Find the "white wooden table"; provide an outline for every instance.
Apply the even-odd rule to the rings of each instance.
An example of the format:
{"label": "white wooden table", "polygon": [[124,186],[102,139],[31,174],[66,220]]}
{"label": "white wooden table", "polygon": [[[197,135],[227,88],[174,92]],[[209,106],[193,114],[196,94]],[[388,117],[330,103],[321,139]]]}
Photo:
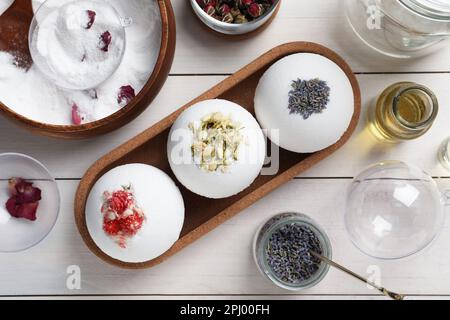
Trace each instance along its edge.
{"label": "white wooden table", "polygon": [[[347,25],[343,13],[343,0],[284,0],[279,15],[266,31],[251,40],[233,42],[221,40],[203,30],[196,21],[185,0],[173,0],[178,30],[176,55],[171,75],[159,96],[138,119],[116,132],[89,141],[61,141],[33,136],[0,118],[0,152],[19,152],[29,154],[45,163],[57,178],[62,195],[62,207],[57,225],[45,241],[28,251],[16,254],[0,254],[0,297],[81,296],[120,296],[139,298],[284,298],[294,299],[315,298],[379,298],[378,294],[338,271],[331,270],[323,282],[313,289],[296,294],[280,290],[259,275],[251,257],[251,240],[258,226],[271,216],[282,211],[293,210],[307,213],[321,224],[328,233],[333,243],[334,258],[361,274],[367,274],[368,266],[375,265],[381,269],[383,284],[387,287],[410,295],[414,298],[450,297],[450,223],[446,224],[445,230],[432,246],[415,256],[395,262],[378,261],[365,256],[350,243],[343,224],[344,191],[353,177],[370,164],[387,159],[405,160],[420,166],[436,177],[443,188],[450,187],[450,173],[441,168],[436,157],[438,146],[450,133],[449,121],[450,115],[450,47],[426,58],[407,61],[392,60],[371,52],[355,37]],[[363,120],[349,143],[337,153],[314,168],[271,194],[161,265],[151,269],[138,271],[122,270],[105,264],[92,254],[83,243],[76,229],[73,216],[73,199],[80,177],[93,162],[107,152],[150,126],[274,46],[287,42],[300,40],[314,41],[334,49],[346,59],[356,73],[362,89],[364,110],[381,89],[398,80],[416,81],[432,87],[443,105],[438,120],[430,132],[423,138],[390,148],[376,143],[364,129]],[[75,264],[81,268],[82,286],[81,290],[69,290],[66,285],[67,267]]]}

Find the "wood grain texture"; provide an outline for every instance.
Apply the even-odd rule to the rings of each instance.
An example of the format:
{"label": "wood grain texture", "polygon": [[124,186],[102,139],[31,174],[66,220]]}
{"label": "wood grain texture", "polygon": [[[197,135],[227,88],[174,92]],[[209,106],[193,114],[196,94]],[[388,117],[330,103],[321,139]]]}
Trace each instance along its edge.
{"label": "wood grain texture", "polygon": [[[14,254],[0,254],[0,264],[2,268],[0,275],[0,295],[53,295],[57,294],[74,295],[81,294],[114,295],[206,295],[262,295],[292,295],[276,287],[259,274],[251,254],[252,239],[260,225],[276,213],[292,210],[308,214],[324,228],[333,243],[333,258],[358,273],[369,276],[369,266],[378,266],[384,286],[410,295],[450,295],[450,261],[448,250],[450,239],[450,223],[448,219],[441,234],[430,247],[416,255],[397,261],[385,261],[369,258],[353,246],[346,233],[343,218],[345,199],[344,194],[352,180],[346,179],[296,179],[284,185],[175,255],[159,266],[143,270],[130,270],[118,268],[102,261],[86,247],[76,229],[73,214],[74,195],[79,181],[57,181],[61,190],[62,204],[60,217],[52,233],[39,245],[26,252]],[[306,295],[376,295],[377,293],[337,270],[332,270],[318,287],[299,293]],[[66,287],[67,267],[77,265],[81,270],[81,290],[70,290]],[[450,188],[450,178],[439,182],[442,188]]]}
{"label": "wood grain texture", "polygon": [[[173,61],[176,43],[176,28],[174,14],[172,9],[170,0],[157,0],[161,14],[161,27],[162,33],[160,50],[154,70],[141,91],[137,95],[128,105],[111,115],[102,119],[89,123],[77,126],[71,125],[56,125],[46,124],[29,119],[15,112],[12,108],[7,106],[0,102],[0,112],[9,119],[18,125],[27,129],[35,134],[67,139],[78,139],[91,138],[114,130],[123,126],[137,117],[147,108],[159,92],[165,82],[170,70]],[[5,12],[7,20],[3,14],[0,20],[0,28],[2,20],[6,24],[10,23],[10,16],[14,17],[15,21],[23,22],[22,24],[16,23],[16,25],[22,27],[19,34],[16,28],[12,29],[16,31],[2,34],[7,39],[6,43],[16,43],[18,35],[20,35],[21,51],[25,53],[28,49],[28,42],[23,43],[25,38],[25,34],[28,35],[28,27],[31,21],[26,19],[28,16],[21,13],[31,11],[31,0],[18,0]],[[0,48],[2,43],[6,41],[0,41]]]}
{"label": "wood grain texture", "polygon": [[[217,85],[184,106],[160,122],[106,155],[94,164],[87,172],[80,183],[76,197],[75,216],[78,228],[88,247],[99,257],[109,263],[125,268],[143,268],[152,267],[162,262],[188,245],[291,179],[300,173],[310,168],[336,151],[348,141],[358,123],[361,109],[361,96],[358,82],[349,66],[334,52],[322,46],[307,42],[294,42],[274,48]],[[90,191],[97,180],[108,171],[117,166],[132,163],[145,163],[156,167],[166,172],[176,181],[167,161],[166,146],[170,128],[180,114],[185,110],[196,103],[205,100],[218,98],[232,101],[246,108],[249,112],[254,113],[254,95],[260,78],[270,66],[284,57],[293,54],[302,52],[315,53],[326,57],[334,62],[345,72],[352,86],[354,98],[354,112],[348,128],[338,142],[324,150],[311,154],[298,154],[280,149],[279,162],[279,169],[276,175],[260,175],[247,189],[235,196],[224,199],[215,200],[204,198],[193,193],[181,185],[179,185],[186,207],[184,226],[180,238],[168,252],[153,260],[140,263],[127,263],[112,258],[105,254],[94,242],[87,229],[85,214],[86,202]]]}

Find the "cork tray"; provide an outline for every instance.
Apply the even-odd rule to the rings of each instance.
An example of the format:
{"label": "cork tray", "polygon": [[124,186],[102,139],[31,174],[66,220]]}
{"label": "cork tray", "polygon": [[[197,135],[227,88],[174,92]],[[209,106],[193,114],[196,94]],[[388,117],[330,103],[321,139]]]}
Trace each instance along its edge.
{"label": "cork tray", "polygon": [[[87,172],[79,184],[75,200],[75,217],[77,226],[82,237],[89,249],[104,261],[120,267],[134,269],[145,268],[155,266],[251,205],[272,191],[335,152],[348,141],[358,122],[361,106],[361,97],[358,82],[352,71],[342,58],[332,51],[320,45],[306,42],[295,42],[276,47],[181,108],[155,125],[98,160]],[[263,73],[275,62],[288,55],[302,52],[316,53],[327,57],[339,65],[346,73],[352,85],[354,94],[354,113],[350,124],[346,132],[337,143],[322,151],[311,154],[297,154],[280,149],[280,169],[277,175],[271,176],[259,176],[249,188],[235,196],[229,198],[216,200],[208,199],[194,194],[182,186],[176,179],[171,171],[166,154],[166,144],[171,126],[183,110],[196,103],[203,100],[218,98],[225,99],[235,102],[245,107],[253,114],[254,109],[253,98],[259,80]],[[108,171],[117,166],[130,163],[143,163],[155,166],[169,174],[178,185],[183,196],[185,204],[185,222],[179,239],[170,250],[161,256],[153,260],[141,263],[126,263],[113,259],[101,251],[93,241],[87,229],[85,217],[85,207],[90,190],[98,179]]]}

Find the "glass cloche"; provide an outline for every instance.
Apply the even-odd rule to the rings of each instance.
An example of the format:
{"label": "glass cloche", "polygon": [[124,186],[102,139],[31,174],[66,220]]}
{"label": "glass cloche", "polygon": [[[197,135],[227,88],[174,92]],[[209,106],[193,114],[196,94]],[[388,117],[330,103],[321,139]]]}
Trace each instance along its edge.
{"label": "glass cloche", "polygon": [[420,169],[402,162],[390,161],[374,165],[356,177],[349,189],[345,214],[345,224],[351,239],[356,246],[365,253],[375,258],[388,259],[397,259],[409,256],[425,248],[438,235],[444,224],[445,217],[444,200],[434,180],[427,174]]}

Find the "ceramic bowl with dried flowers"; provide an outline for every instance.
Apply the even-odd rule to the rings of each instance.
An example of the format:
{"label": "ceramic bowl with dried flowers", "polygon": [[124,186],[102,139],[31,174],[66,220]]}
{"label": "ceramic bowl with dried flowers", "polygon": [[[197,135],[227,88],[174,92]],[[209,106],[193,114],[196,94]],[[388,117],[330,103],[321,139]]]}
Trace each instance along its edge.
{"label": "ceramic bowl with dried flowers", "polygon": [[249,33],[260,28],[270,21],[280,4],[281,0],[190,0],[193,9],[198,18],[208,27],[217,32],[228,35],[241,35]]}

